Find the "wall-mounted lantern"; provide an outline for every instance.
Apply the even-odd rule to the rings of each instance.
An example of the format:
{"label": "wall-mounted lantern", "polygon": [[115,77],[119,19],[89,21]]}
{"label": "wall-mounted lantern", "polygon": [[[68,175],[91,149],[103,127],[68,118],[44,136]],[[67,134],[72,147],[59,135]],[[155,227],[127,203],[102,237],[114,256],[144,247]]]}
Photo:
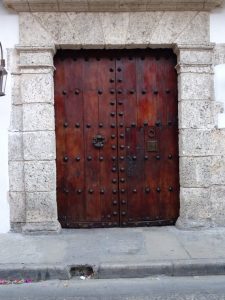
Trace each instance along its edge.
{"label": "wall-mounted lantern", "polygon": [[5,91],[7,78],[7,74],[8,74],[5,68],[5,61],[3,57],[3,51],[1,41],[0,44],[0,97],[3,96],[5,96]]}

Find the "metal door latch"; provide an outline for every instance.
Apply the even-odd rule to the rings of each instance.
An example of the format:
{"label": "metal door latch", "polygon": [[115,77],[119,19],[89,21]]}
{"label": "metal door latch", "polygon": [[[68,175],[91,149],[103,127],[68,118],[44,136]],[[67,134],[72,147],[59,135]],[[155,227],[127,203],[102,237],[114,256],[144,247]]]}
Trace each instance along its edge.
{"label": "metal door latch", "polygon": [[97,135],[93,138],[92,143],[93,144],[95,148],[103,148],[105,142],[105,138],[104,137],[100,135]]}
{"label": "metal door latch", "polygon": [[151,140],[153,141],[147,141],[147,151],[150,152],[157,152],[158,150],[158,142],[155,140]]}

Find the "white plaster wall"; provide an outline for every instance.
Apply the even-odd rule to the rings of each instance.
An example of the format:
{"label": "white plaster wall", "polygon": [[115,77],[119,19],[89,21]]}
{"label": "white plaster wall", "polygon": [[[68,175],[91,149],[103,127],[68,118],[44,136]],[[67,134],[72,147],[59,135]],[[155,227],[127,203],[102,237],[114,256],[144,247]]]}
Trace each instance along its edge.
{"label": "white plaster wall", "polygon": [[[225,4],[222,9],[218,9],[214,10],[211,14],[210,21],[210,36],[211,42],[218,43],[225,43]],[[217,65],[214,70],[215,72],[214,82],[215,94],[215,100],[221,102],[223,102],[225,107],[225,64],[220,64],[222,65]],[[225,128],[225,114],[223,113],[224,114],[219,114],[218,119],[218,127],[221,128]]]}
{"label": "white plaster wall", "polygon": [[[10,94],[11,88],[10,80],[10,76],[8,76],[7,84],[6,97],[0,97],[0,233],[8,232],[9,228],[9,209],[7,193],[8,191],[8,139],[7,139],[9,123],[11,98]],[[1,0],[0,1],[0,40],[3,44],[4,58],[6,58],[7,56],[6,48],[13,48],[18,42],[18,35],[19,37],[18,28],[18,16],[8,11],[4,8]]]}
{"label": "white plaster wall", "polygon": [[223,7],[224,8],[217,9],[212,12],[210,18],[210,36],[211,42],[218,43],[225,43],[225,3]]}

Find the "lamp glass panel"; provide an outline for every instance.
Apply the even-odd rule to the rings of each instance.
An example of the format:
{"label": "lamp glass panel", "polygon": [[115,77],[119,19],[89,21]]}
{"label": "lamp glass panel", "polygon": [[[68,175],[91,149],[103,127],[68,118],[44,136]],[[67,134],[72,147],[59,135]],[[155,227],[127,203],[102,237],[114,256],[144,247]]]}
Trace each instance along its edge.
{"label": "lamp glass panel", "polygon": [[1,68],[0,71],[0,96],[4,96],[5,95],[5,91],[7,78],[7,70],[6,72],[5,68]]}

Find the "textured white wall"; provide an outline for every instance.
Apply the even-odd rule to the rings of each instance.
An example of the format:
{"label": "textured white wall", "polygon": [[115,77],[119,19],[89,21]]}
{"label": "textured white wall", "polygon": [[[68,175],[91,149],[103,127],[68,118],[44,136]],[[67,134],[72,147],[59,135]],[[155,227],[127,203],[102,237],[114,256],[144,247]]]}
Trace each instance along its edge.
{"label": "textured white wall", "polygon": [[[218,9],[212,12],[210,19],[210,36],[211,42],[218,43],[225,43],[225,4],[223,8],[224,9]],[[214,70],[215,72],[214,82],[215,94],[215,100],[221,102],[223,102],[225,107],[225,64],[221,64],[221,65],[216,66]],[[221,128],[225,128],[225,114],[223,113],[224,114],[219,114],[218,119],[218,127]]]}
{"label": "textured white wall", "polygon": [[[8,188],[8,141],[7,137],[9,124],[10,112],[10,106],[11,100],[10,93],[11,87],[10,80],[10,76],[8,76],[7,85],[6,96],[0,98],[0,233],[7,232],[9,229],[9,208],[7,196]],[[5,10],[3,6],[2,1],[0,1],[0,40],[3,44],[4,58],[7,58],[6,48],[13,48],[18,42],[18,35],[19,37],[18,28],[18,16],[9,12],[10,11]]]}
{"label": "textured white wall", "polygon": [[214,10],[211,14],[210,19],[210,36],[211,42],[218,43],[225,43],[225,4],[224,7],[219,9]]}

